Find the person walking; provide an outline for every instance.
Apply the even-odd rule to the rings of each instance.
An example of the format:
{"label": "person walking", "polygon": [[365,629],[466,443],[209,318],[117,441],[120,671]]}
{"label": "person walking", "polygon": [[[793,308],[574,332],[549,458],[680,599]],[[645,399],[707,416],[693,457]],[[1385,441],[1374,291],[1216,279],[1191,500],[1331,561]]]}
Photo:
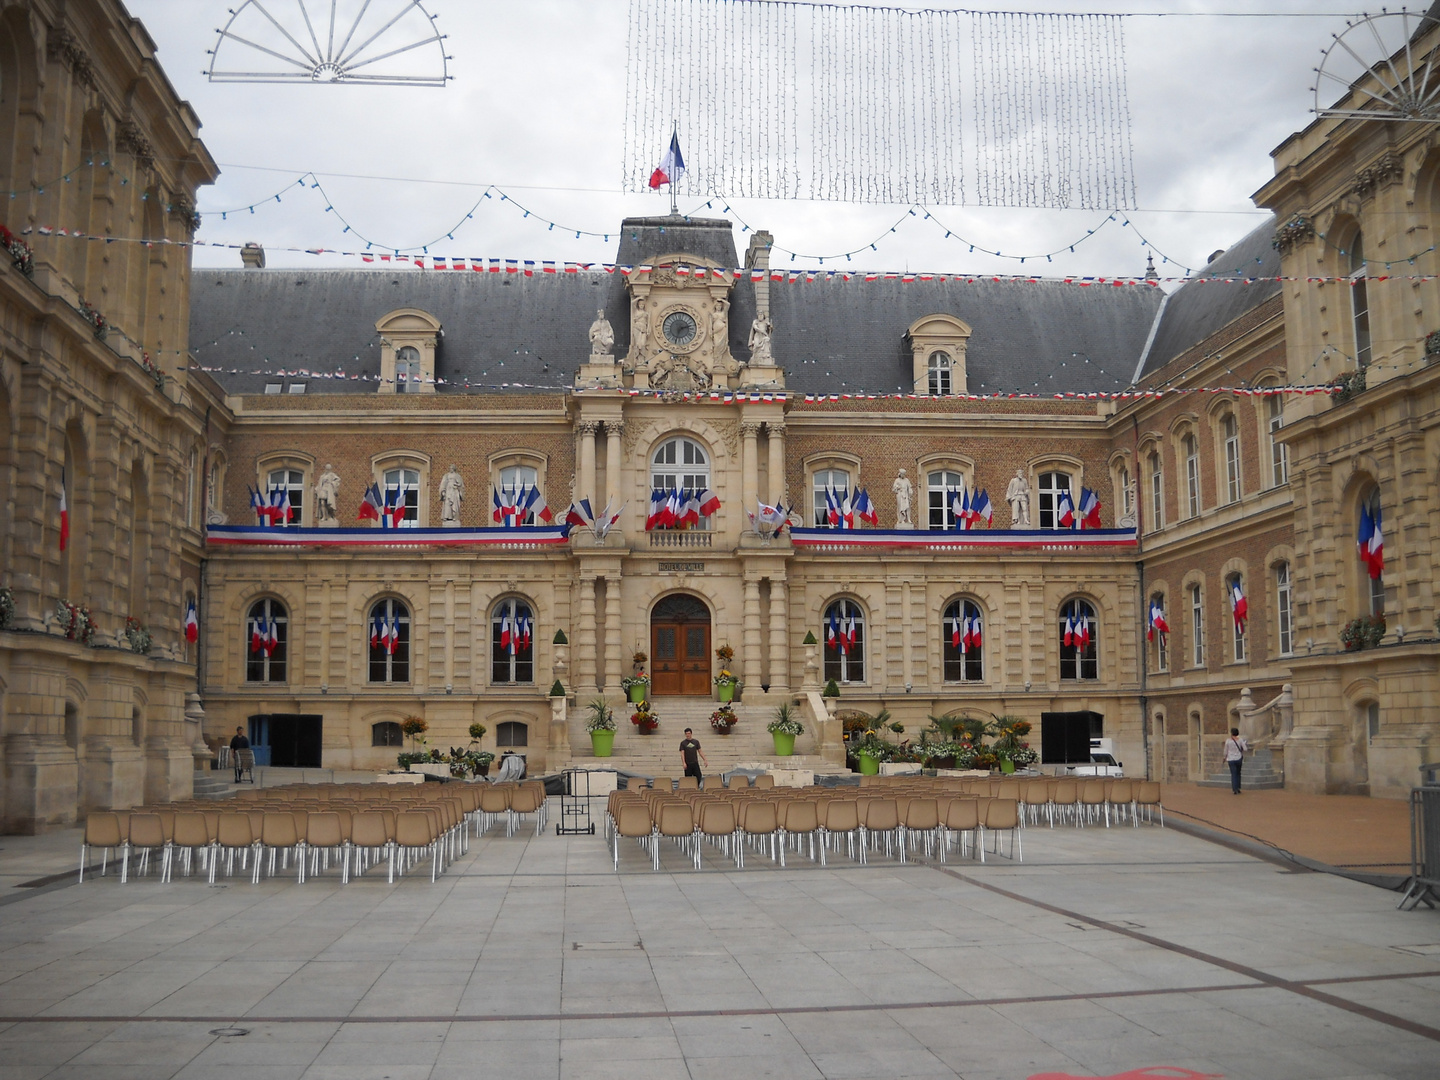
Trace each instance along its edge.
{"label": "person walking", "polygon": [[250,749],[251,745],[243,730],[243,727],[237,726],[236,733],[229,744],[235,775],[235,783],[241,783],[243,765],[240,751]]}
{"label": "person walking", "polygon": [[680,750],[685,776],[694,776],[697,780],[697,784],[703,785],[702,763],[708,768],[708,761],[702,751],[700,743],[694,738],[692,729],[687,727],[684,731],[684,738],[680,745]]}
{"label": "person walking", "polygon": [[1224,745],[1224,757],[1230,772],[1232,788],[1232,793],[1237,795],[1241,793],[1241,772],[1243,764],[1243,756],[1249,750],[1247,741],[1240,736],[1238,728],[1231,727],[1229,736]]}

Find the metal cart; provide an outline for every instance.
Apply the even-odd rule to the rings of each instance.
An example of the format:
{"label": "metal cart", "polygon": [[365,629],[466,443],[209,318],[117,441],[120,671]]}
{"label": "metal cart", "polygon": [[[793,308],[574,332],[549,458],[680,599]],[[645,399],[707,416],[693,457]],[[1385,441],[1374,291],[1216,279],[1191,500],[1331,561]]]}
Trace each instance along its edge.
{"label": "metal cart", "polygon": [[561,816],[555,827],[557,835],[595,834],[595,825],[592,819],[590,808],[592,770],[572,769],[563,772],[565,782],[561,795]]}

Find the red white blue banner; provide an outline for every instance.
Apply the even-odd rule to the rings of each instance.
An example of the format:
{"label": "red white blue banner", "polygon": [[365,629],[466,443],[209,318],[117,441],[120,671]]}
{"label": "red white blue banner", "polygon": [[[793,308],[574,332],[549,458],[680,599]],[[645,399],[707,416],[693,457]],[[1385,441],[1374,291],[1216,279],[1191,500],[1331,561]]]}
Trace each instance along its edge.
{"label": "red white blue banner", "polygon": [[816,549],[851,550],[864,547],[937,549],[1010,548],[1022,549],[1114,547],[1128,547],[1137,545],[1136,529],[939,531],[923,530],[843,530],[831,528],[791,528],[793,546]]}
{"label": "red white blue banner", "polygon": [[261,526],[213,525],[207,529],[207,543],[212,546],[267,548],[387,548],[402,547],[413,548],[467,546],[498,547],[509,549],[558,545],[567,542],[569,529],[564,527],[423,528],[380,529],[374,528],[265,527]]}

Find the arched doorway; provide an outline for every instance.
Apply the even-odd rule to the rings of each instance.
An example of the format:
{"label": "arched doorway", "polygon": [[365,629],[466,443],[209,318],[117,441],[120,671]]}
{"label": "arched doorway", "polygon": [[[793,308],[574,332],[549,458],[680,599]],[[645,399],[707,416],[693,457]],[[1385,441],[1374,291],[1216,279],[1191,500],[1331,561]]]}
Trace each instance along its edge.
{"label": "arched doorway", "polygon": [[711,692],[711,664],[710,660],[711,616],[708,608],[702,600],[690,594],[676,594],[664,598],[657,603],[651,613],[651,667],[653,696],[708,696]]}

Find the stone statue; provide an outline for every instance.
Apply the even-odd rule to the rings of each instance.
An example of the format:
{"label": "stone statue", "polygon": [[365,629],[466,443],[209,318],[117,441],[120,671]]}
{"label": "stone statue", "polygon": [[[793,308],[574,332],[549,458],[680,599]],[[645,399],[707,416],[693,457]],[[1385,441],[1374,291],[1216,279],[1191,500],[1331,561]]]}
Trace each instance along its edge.
{"label": "stone statue", "polygon": [[914,527],[911,515],[911,505],[914,487],[912,483],[908,478],[906,469],[901,468],[892,486],[896,504],[896,529],[910,529]]}
{"label": "stone statue", "polygon": [[316,508],[316,524],[323,527],[334,527],[338,526],[337,510],[338,494],[341,483],[339,476],[333,470],[331,465],[327,463],[324,470],[317,480],[315,486]]}
{"label": "stone statue", "polygon": [[1007,488],[1006,498],[1010,506],[1012,518],[1011,528],[1031,528],[1030,513],[1030,491],[1022,469],[1017,469]]}
{"label": "stone statue", "polygon": [[439,492],[441,503],[441,519],[443,527],[458,527],[460,523],[460,509],[465,493],[464,480],[455,464],[451,464],[440,482]]}
{"label": "stone statue", "polygon": [[649,325],[650,319],[643,300],[636,300],[632,314],[631,348],[634,355],[638,356],[642,354],[649,336]]}
{"label": "stone statue", "polygon": [[723,349],[728,339],[728,301],[721,299],[716,301],[716,308],[711,317],[711,335],[717,349]]}
{"label": "stone statue", "polygon": [[771,346],[771,340],[773,332],[773,324],[768,315],[759,314],[752,323],[748,343],[751,353],[750,364],[755,365],[773,365],[774,361]]}
{"label": "stone statue", "polygon": [[615,340],[613,328],[605,317],[603,309],[597,309],[597,318],[591,325],[589,329],[589,338],[591,345],[591,357],[611,356]]}

